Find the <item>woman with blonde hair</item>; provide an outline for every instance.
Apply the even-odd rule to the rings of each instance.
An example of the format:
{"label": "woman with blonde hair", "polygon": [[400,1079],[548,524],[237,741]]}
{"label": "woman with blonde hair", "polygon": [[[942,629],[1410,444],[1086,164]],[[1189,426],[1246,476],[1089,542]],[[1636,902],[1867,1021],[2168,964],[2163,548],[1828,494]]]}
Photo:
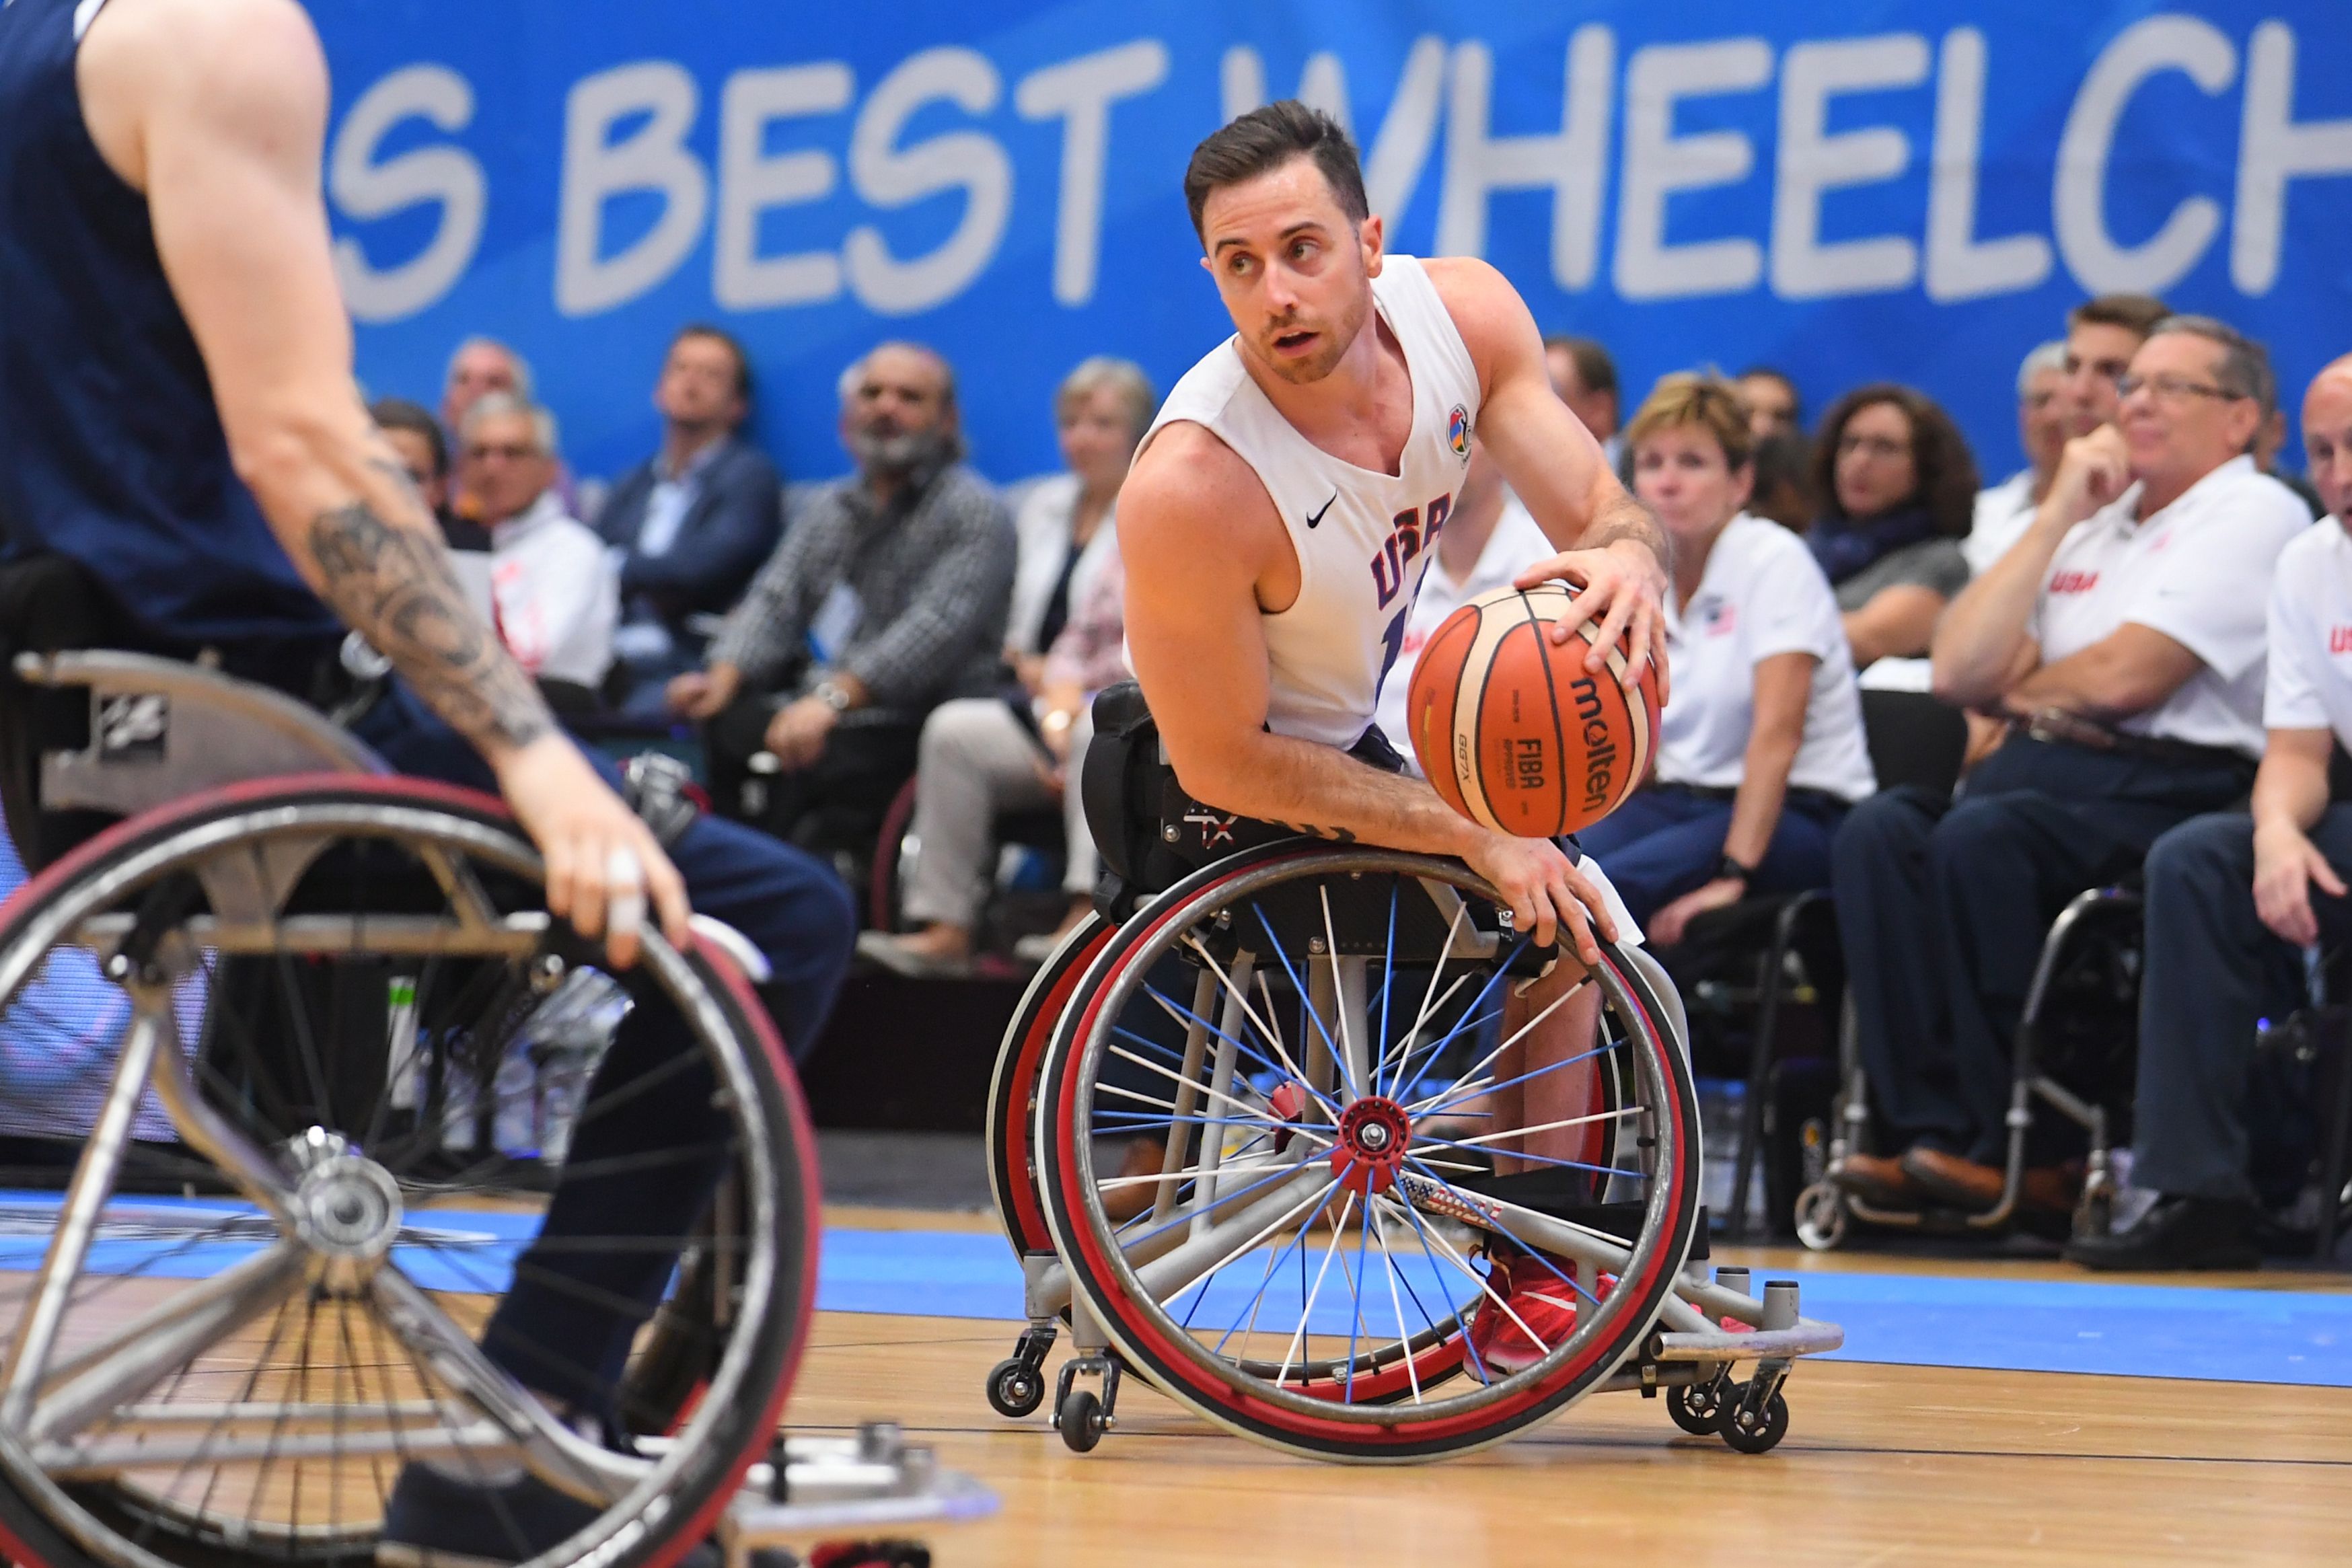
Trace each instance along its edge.
{"label": "woman with blonde hair", "polygon": [[1664,379],[1626,429],[1635,492],[1673,538],[1675,582],[1665,608],[1674,695],[1663,716],[1654,778],[1617,812],[1580,835],[1584,849],[1601,862],[1653,944],[1675,945],[1694,915],[1756,893],[1827,886],[1831,840],[1848,806],[1876,788],[1862,730],[1859,695],[1844,630],[1827,579],[1802,538],[1745,510],[1754,480],[1752,434],[1738,392],[1721,379],[1679,374]]}

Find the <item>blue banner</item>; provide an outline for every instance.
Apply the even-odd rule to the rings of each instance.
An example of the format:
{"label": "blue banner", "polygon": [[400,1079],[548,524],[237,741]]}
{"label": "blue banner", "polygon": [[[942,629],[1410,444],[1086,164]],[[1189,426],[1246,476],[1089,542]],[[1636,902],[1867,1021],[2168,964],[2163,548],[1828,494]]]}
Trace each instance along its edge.
{"label": "blue banner", "polygon": [[759,379],[758,433],[796,477],[838,473],[836,379],[848,361],[884,336],[929,341],[959,367],[976,463],[1002,479],[1055,466],[1049,397],[1063,372],[1093,352],[1134,357],[1165,387],[1229,329],[1199,256],[1179,185],[1192,144],[1234,112],[1294,93],[1341,114],[1364,149],[1371,196],[1399,252],[1485,255],[1516,281],[1543,328],[1596,336],[1612,348],[1633,400],[1660,373],[1700,364],[1784,367],[1814,407],[1864,379],[1908,381],[1944,401],[1969,432],[1989,481],[2016,467],[2015,367],[2087,293],[2134,288],[2225,318],[2270,342],[2290,400],[2352,332],[2352,34],[2343,0],[1731,0],[1437,3],[1427,0],[1133,0],[1124,4],[915,0],[872,7],[708,0],[339,0],[315,8],[335,77],[326,189],[370,389],[436,401],[446,355],[467,333],[495,333],[530,357],[580,472],[607,475],[649,455],[659,427],[647,400],[668,335],[690,319],[719,321],[749,343]]}

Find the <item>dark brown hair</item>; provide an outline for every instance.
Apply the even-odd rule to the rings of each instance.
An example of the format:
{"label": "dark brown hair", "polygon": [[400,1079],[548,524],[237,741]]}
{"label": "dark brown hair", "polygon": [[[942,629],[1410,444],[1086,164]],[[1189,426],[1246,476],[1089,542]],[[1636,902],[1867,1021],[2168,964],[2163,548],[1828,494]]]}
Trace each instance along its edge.
{"label": "dark brown hair", "polygon": [[689,339],[702,339],[719,343],[730,352],[736,365],[736,394],[747,405],[751,402],[753,388],[752,371],[748,353],[740,340],[726,329],[705,322],[691,322],[678,329],[671,340],[670,348],[674,350],[678,343]]}
{"label": "dark brown hair", "polygon": [[377,400],[369,410],[373,422],[381,429],[404,431],[420,436],[428,445],[435,478],[446,477],[450,467],[447,442],[437,419],[427,410],[412,401],[389,397]]}
{"label": "dark brown hair", "polygon": [[1612,359],[1604,346],[1596,340],[1564,334],[1555,334],[1543,340],[1543,347],[1548,350],[1558,350],[1567,354],[1575,369],[1578,381],[1587,392],[1618,394],[1620,391],[1619,376]]}
{"label": "dark brown hair", "polygon": [[1831,409],[1820,425],[1814,455],[1813,484],[1824,514],[1850,522],[1838,499],[1835,478],[1839,447],[1845,426],[1861,409],[1883,403],[1896,406],[1906,414],[1910,425],[1916,487],[1901,506],[1925,508],[1940,536],[1958,538],[1969,532],[1979,480],[1977,466],[1962,434],[1937,402],[1914,388],[1886,382],[1868,384],[1846,393]]}
{"label": "dark brown hair", "polygon": [[2070,329],[2085,325],[2112,326],[2129,330],[2144,340],[2152,334],[2156,325],[2173,314],[2161,300],[2143,294],[2112,293],[2093,298],[2071,310],[2066,320]]}
{"label": "dark brown hair", "polygon": [[1311,158],[1324,176],[1340,207],[1352,222],[1360,223],[1370,214],[1357,152],[1345,130],[1328,115],[1289,99],[1246,112],[1201,141],[1193,152],[1184,177],[1184,192],[1196,233],[1205,243],[1203,214],[1206,200],[1214,191],[1257,177],[1300,157]]}

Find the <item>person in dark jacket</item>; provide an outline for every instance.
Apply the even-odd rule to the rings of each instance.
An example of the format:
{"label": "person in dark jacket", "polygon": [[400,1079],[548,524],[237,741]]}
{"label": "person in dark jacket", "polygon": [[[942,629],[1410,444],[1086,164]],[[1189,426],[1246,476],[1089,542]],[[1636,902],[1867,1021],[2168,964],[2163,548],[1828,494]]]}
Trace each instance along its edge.
{"label": "person in dark jacket", "polygon": [[627,683],[624,711],[657,720],[667,716],[663,689],[671,676],[699,666],[706,639],[693,629],[698,618],[730,610],[782,534],[782,480],[773,462],[738,434],[750,408],[751,377],[748,358],[737,340],[717,328],[697,324],[681,329],[671,343],[653,399],[666,423],[659,454],[621,478],[596,521],[599,534],[620,554],[624,619],[614,649]]}

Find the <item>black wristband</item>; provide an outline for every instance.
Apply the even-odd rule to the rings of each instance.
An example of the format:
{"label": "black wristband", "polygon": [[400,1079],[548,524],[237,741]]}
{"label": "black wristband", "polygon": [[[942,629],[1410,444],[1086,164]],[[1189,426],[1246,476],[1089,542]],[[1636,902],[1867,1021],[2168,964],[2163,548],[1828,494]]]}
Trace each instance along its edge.
{"label": "black wristband", "polygon": [[1745,883],[1751,881],[1754,875],[1754,868],[1743,864],[1727,852],[1720,857],[1716,873],[1717,879],[1734,879]]}

